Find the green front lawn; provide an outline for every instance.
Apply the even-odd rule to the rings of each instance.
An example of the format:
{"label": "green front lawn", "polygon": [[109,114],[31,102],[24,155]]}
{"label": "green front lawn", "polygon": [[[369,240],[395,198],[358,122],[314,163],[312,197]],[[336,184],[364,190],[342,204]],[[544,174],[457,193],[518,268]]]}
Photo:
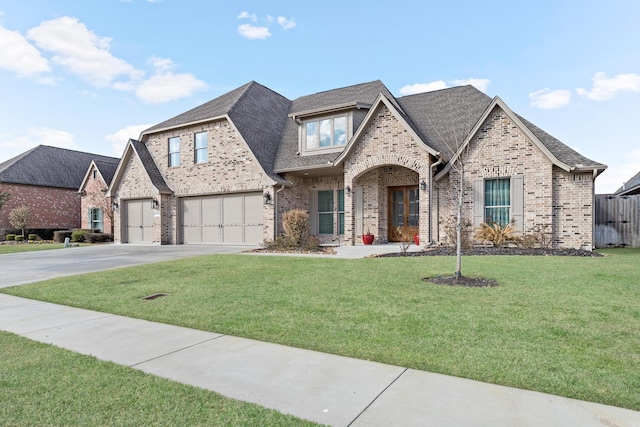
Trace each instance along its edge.
{"label": "green front lawn", "polygon": [[[6,293],[151,320],[294,346],[550,393],[640,410],[640,250],[607,250],[604,258],[488,256],[463,258],[463,272],[470,276],[481,276],[499,281],[499,288],[446,287],[421,281],[421,277],[450,274],[454,268],[454,257],[340,259],[235,255],[208,256],[47,281],[1,290]],[[162,292],[171,295],[146,302],[139,298]]]}
{"label": "green front lawn", "polygon": [[4,244],[0,245],[0,255],[4,254],[13,253],[44,250],[57,249],[63,248],[65,244],[43,243],[17,243],[15,244]]}
{"label": "green front lawn", "polygon": [[0,424],[4,426],[170,426],[268,426],[317,425],[254,405],[233,400],[205,390],[180,384],[108,362],[36,342],[0,331]]}

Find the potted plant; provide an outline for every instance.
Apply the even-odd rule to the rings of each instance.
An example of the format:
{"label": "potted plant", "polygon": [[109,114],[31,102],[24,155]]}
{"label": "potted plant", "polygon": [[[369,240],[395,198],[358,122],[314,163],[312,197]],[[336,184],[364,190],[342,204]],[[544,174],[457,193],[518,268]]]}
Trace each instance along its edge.
{"label": "potted plant", "polygon": [[370,231],[369,227],[367,226],[365,233],[362,236],[362,240],[365,245],[369,245],[373,244],[375,237]]}

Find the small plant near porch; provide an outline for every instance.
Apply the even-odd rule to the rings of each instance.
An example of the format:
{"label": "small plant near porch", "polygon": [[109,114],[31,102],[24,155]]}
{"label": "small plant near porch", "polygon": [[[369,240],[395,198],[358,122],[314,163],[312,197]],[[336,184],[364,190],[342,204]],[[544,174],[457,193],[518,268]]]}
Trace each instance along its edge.
{"label": "small plant near porch", "polygon": [[502,247],[509,243],[519,243],[520,239],[516,234],[515,221],[513,220],[507,224],[503,225],[497,222],[481,223],[475,234],[475,239],[485,242],[490,242],[496,247]]}

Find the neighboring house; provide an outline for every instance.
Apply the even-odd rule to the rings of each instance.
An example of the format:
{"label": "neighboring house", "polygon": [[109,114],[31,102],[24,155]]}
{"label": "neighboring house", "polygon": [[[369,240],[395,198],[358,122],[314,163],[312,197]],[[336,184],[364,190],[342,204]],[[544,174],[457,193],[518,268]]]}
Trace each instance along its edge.
{"label": "neighboring house", "polygon": [[619,196],[623,196],[634,195],[640,194],[640,172],[635,175],[630,179],[623,184],[613,195]]}
{"label": "neighboring house", "polygon": [[104,159],[97,159],[92,161],[79,188],[81,196],[81,209],[82,221],[81,228],[96,230],[100,232],[113,233],[113,211],[111,198],[106,197],[106,193],[116,171],[119,161],[117,158],[108,158]]}
{"label": "neighboring house", "polygon": [[311,233],[326,243],[358,244],[365,230],[372,230],[378,242],[395,241],[418,233],[422,243],[447,243],[447,223],[457,207],[451,192],[457,183],[456,152],[449,146],[460,145],[466,161],[464,187],[464,218],[476,225],[484,221],[514,221],[520,233],[530,233],[543,226],[551,233],[556,247],[592,247],[594,179],[607,167],[584,157],[513,112],[497,97],[492,99],[470,85],[396,98],[379,80],[289,100],[254,81],[144,131],[137,141],[130,139],[107,194],[119,208],[114,219],[114,237],[117,242],[258,244],[272,239],[282,232],[281,213],[297,207],[310,211]]}
{"label": "neighboring house", "polygon": [[31,232],[40,230],[48,234],[53,230],[79,228],[81,224],[81,198],[78,190],[92,160],[118,162],[116,158],[42,145],[38,146],[0,164],[0,192],[6,192],[11,195],[0,211],[0,231],[13,229],[8,219],[10,211],[21,206],[27,206],[31,213],[31,222],[28,228]]}

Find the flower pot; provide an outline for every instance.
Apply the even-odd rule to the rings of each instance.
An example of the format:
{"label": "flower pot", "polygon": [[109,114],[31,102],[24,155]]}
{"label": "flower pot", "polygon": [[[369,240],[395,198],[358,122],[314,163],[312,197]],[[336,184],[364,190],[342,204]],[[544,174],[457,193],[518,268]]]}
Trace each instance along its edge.
{"label": "flower pot", "polygon": [[373,244],[375,237],[373,234],[366,234],[362,236],[363,243],[366,245],[369,245]]}
{"label": "flower pot", "polygon": [[418,246],[420,245],[420,241],[419,236],[418,234],[415,234],[413,238],[415,244]]}

